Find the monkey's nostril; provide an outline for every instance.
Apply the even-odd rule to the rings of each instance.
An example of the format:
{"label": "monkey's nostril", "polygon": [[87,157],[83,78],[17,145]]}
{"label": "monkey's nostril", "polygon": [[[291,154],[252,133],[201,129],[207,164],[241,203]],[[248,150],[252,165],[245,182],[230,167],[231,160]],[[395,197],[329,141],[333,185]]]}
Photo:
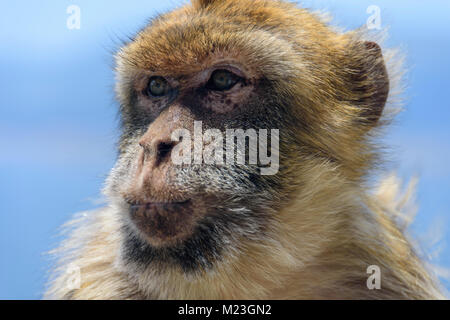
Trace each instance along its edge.
{"label": "monkey's nostril", "polygon": [[160,142],[157,147],[157,152],[159,160],[163,160],[165,157],[169,155],[175,144],[174,142],[168,142],[170,143],[164,142]]}

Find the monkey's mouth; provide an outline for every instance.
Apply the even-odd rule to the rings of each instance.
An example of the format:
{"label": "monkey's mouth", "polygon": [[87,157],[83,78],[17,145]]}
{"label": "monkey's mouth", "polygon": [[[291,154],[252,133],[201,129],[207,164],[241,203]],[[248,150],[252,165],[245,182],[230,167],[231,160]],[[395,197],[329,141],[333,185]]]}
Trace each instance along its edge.
{"label": "monkey's mouth", "polygon": [[152,246],[158,247],[174,245],[184,240],[192,234],[195,228],[198,218],[202,216],[201,206],[199,206],[191,199],[186,200],[169,202],[154,202],[132,203],[129,208],[129,214],[133,222]]}
{"label": "monkey's mouth", "polygon": [[130,203],[131,208],[134,209],[140,209],[144,208],[148,209],[152,207],[176,207],[183,206],[191,202],[191,198],[186,200],[174,201],[160,201],[142,202],[144,203],[136,202]]}

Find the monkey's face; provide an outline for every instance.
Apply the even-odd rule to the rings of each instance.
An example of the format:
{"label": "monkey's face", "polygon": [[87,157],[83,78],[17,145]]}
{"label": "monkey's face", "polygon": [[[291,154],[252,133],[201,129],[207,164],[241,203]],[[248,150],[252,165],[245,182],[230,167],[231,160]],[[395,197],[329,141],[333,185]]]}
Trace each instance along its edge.
{"label": "monkey's face", "polygon": [[[194,271],[211,267],[228,249],[237,250],[244,241],[263,238],[279,193],[278,150],[271,138],[271,129],[277,129],[282,136],[284,127],[283,101],[273,95],[275,85],[251,59],[257,52],[256,47],[249,51],[242,42],[233,44],[222,37],[223,28],[209,28],[211,32],[200,34],[196,31],[204,22],[199,21],[195,26],[176,24],[169,29],[157,23],[147,28],[131,43],[120,52],[118,63],[118,91],[121,107],[123,126],[119,160],[110,177],[109,192],[117,202],[124,220],[125,252],[137,251],[141,254],[128,255],[129,258],[181,266],[184,271]],[[261,168],[267,168],[276,164],[259,161],[257,144],[266,136],[266,155],[278,165],[272,174],[261,174]],[[229,129],[254,130],[257,140],[251,142],[249,137],[243,147],[229,133]],[[220,147],[214,146],[213,161],[207,161],[208,149],[220,138]],[[183,163],[174,163],[174,153],[185,156]],[[177,138],[174,134],[181,128],[187,135]],[[182,144],[189,147],[190,155],[183,154]],[[256,152],[256,162],[250,161],[250,152]],[[240,154],[244,154],[244,163],[236,161]],[[207,130],[214,133],[214,138],[207,139]],[[232,150],[227,146],[227,139],[231,140]],[[268,131],[263,138],[260,128]],[[206,44],[196,37],[207,38]],[[227,158],[230,151],[233,159]]]}
{"label": "monkey's face", "polygon": [[[279,125],[271,128],[267,116],[266,105],[270,98],[270,86],[254,71],[245,67],[241,61],[227,56],[222,52],[220,58],[209,56],[210,62],[179,74],[170,72],[170,65],[165,66],[160,70],[135,75],[131,87],[135,103],[122,111],[129,116],[133,113],[133,122],[125,124],[131,132],[131,136],[126,138],[128,148],[123,154],[127,161],[126,183],[121,186],[120,193],[129,206],[128,212],[131,222],[150,245],[156,248],[164,248],[182,245],[196,233],[209,232],[218,226],[220,219],[236,220],[230,210],[247,210],[254,201],[250,198],[259,198],[270,190],[270,178],[261,176],[259,163],[249,164],[250,152],[251,142],[237,146],[237,138],[230,137],[230,129],[252,130],[256,133],[261,129],[279,129]],[[245,153],[244,162],[237,163],[236,155]],[[212,161],[208,161],[208,148],[214,148]],[[183,163],[177,163],[175,156],[182,156]],[[208,139],[206,132],[215,133],[214,138]],[[232,152],[232,158],[227,157],[227,152]],[[184,135],[176,136],[180,129]],[[232,142],[230,150],[227,140]]]}
{"label": "monkey's face", "polygon": [[[113,199],[123,220],[124,258],[142,264],[172,265],[188,272],[210,268],[225,255],[234,255],[248,241],[259,241],[268,237],[277,210],[288,202],[291,194],[302,181],[298,177],[313,152],[328,161],[327,153],[335,147],[334,140],[343,132],[336,129],[335,138],[323,140],[325,131],[342,126],[331,113],[327,98],[340,92],[327,90],[333,80],[319,73],[330,68],[328,57],[315,61],[313,51],[317,49],[315,34],[303,30],[297,31],[282,28],[285,19],[292,19],[288,4],[273,4],[282,7],[282,11],[253,11],[252,6],[244,6],[239,13],[224,4],[222,9],[205,11],[189,6],[155,19],[130,43],[119,51],[117,62],[117,92],[120,103],[123,132],[120,143],[120,157],[110,176],[107,192]],[[228,138],[230,129],[254,130],[258,144],[252,144],[250,138],[241,148],[234,137]],[[275,163],[277,168],[267,175],[262,170]],[[265,147],[271,163],[262,160],[261,153]],[[297,36],[304,49],[299,51],[300,45],[293,41]],[[206,161],[207,155],[213,155],[213,161]],[[174,160],[178,156],[184,160],[180,163]],[[236,161],[243,154],[244,162]],[[214,138],[205,136],[207,130]],[[270,136],[276,130],[278,137]]]}

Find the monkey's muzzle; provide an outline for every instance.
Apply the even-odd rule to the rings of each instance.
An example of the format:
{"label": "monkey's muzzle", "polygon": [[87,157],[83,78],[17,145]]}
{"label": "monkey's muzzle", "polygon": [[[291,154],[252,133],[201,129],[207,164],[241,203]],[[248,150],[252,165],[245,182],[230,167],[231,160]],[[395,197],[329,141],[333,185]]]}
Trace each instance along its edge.
{"label": "monkey's muzzle", "polygon": [[192,234],[195,228],[197,219],[199,215],[194,205],[193,201],[189,199],[181,202],[151,202],[131,204],[129,212],[131,219],[136,226],[144,235],[150,244],[157,247],[168,246],[176,244],[185,239]]}

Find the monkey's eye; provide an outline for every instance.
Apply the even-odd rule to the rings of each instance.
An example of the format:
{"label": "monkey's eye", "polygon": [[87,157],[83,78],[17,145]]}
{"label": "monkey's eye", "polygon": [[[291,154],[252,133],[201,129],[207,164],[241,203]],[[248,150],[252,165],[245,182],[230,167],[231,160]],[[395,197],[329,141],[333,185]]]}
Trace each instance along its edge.
{"label": "monkey's eye", "polygon": [[212,90],[223,91],[231,89],[240,79],[240,77],[231,72],[227,70],[223,70],[219,69],[221,70],[215,70],[212,74],[206,86],[208,88]]}
{"label": "monkey's eye", "polygon": [[146,91],[147,95],[157,97],[166,95],[168,92],[169,86],[167,80],[160,76],[154,76],[149,79],[148,85]]}

